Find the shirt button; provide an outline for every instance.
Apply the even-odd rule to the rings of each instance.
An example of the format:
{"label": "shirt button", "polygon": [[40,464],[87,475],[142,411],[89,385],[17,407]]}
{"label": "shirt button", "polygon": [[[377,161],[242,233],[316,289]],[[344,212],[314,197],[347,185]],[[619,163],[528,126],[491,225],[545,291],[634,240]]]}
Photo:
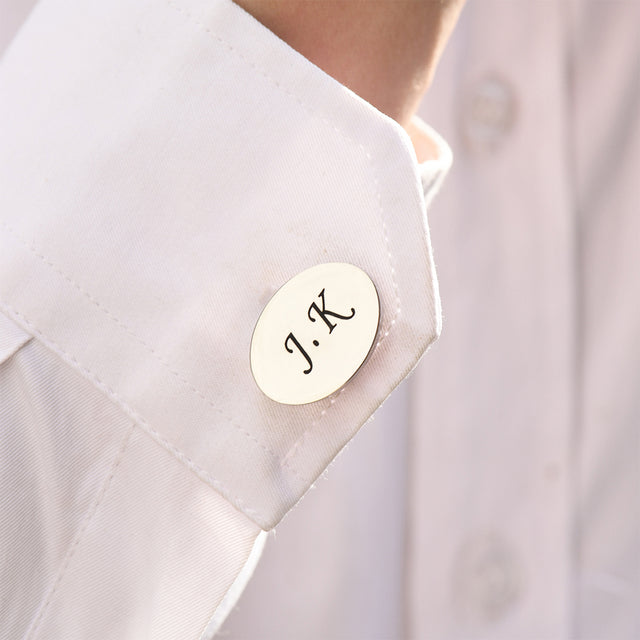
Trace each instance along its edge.
{"label": "shirt button", "polygon": [[367,357],[374,343],[378,328],[380,313],[379,300],[375,285],[364,271],[353,265],[342,263],[325,263],[305,270],[284,284],[267,303],[255,326],[250,349],[250,365],[256,384],[266,396],[280,403],[294,405],[306,404],[327,397],[339,389],[356,373]]}
{"label": "shirt button", "polygon": [[515,605],[522,595],[523,585],[523,574],[515,552],[509,543],[495,533],[476,536],[464,542],[458,552],[453,571],[453,596],[455,609],[463,619],[473,623],[488,624],[496,622],[505,616]]}
{"label": "shirt button", "polygon": [[483,77],[474,84],[463,101],[463,136],[467,144],[472,150],[481,151],[495,151],[514,126],[516,118],[517,105],[514,91],[511,85],[499,76],[492,74]]}

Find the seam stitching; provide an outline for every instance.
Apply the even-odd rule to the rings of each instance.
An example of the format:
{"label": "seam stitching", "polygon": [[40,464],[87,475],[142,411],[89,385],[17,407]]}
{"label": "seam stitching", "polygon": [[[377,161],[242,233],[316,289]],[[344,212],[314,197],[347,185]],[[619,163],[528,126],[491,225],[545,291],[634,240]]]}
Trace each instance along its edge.
{"label": "seam stitching", "polygon": [[8,225],[4,221],[0,221],[3,228],[16,240],[71,285],[115,324],[122,329],[148,351],[162,365],[194,394],[206,403],[243,435],[279,463],[280,459],[275,452],[261,442],[218,408],[205,394],[177,371],[152,347],[140,337],[93,296],[82,287],[33,246],[29,244],[23,239]]}

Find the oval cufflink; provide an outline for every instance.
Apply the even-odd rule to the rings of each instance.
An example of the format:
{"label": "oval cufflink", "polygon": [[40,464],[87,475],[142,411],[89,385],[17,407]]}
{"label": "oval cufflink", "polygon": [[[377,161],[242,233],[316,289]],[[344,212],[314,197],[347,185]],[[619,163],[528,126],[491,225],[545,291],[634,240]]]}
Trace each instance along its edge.
{"label": "oval cufflink", "polygon": [[292,405],[307,404],[329,396],[346,384],[364,363],[375,341],[380,319],[379,297],[375,285],[366,273],[356,266],[345,263],[325,263],[310,268],[295,276],[281,287],[267,303],[256,324],[251,341],[250,356],[251,371],[258,386],[264,394],[276,402]]}

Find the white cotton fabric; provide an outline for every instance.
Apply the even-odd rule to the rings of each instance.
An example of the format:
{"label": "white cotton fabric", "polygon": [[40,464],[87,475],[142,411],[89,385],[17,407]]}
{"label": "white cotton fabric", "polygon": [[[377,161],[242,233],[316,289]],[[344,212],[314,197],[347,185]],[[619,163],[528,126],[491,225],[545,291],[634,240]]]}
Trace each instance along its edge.
{"label": "white cotton fabric", "polygon": [[[419,169],[409,138],[400,127],[308,62],[229,1],[81,3],[46,0],[38,4],[5,54],[0,67],[0,465],[3,481],[0,487],[0,619],[9,638],[207,638],[215,631],[248,577],[265,535],[284,515],[408,372],[440,331],[440,307],[426,223],[423,182],[434,192],[452,160],[445,143],[431,132],[441,157]],[[261,394],[250,375],[249,346],[253,326],[271,294],[292,276],[316,263],[351,262],[366,271],[377,286],[381,304],[381,331],[368,362],[342,390],[329,399],[301,407],[280,406]]]}

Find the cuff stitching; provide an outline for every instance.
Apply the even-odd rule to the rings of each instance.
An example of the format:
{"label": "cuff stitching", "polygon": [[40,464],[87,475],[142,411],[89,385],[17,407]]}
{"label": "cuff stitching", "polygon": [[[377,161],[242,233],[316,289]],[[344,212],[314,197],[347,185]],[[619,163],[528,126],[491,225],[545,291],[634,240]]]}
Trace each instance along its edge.
{"label": "cuff stitching", "polygon": [[[280,458],[273,451],[238,424],[220,409],[199,389],[171,366],[169,362],[144,340],[93,296],[32,245],[23,240],[6,222],[0,220],[0,224],[12,237],[72,286],[104,314],[110,321],[118,326],[143,347],[165,368],[194,394],[206,403],[239,432],[275,460],[279,462]],[[65,354],[80,366],[72,356]],[[118,402],[125,403],[120,398]],[[44,337],[39,330],[38,334]],[[18,311],[13,311],[18,315]],[[92,376],[97,379],[92,372]]]}

